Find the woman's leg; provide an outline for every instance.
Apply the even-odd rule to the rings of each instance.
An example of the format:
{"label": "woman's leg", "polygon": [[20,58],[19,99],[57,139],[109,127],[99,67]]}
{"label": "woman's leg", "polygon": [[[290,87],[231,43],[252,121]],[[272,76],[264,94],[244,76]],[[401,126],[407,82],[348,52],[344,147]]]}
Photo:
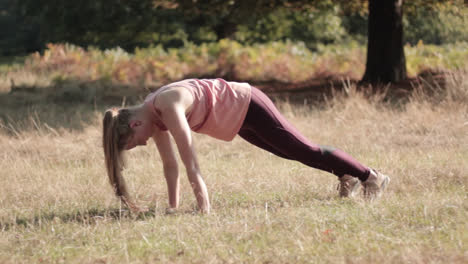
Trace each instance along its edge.
{"label": "woman's leg", "polygon": [[247,129],[241,129],[238,134],[240,136],[245,140],[254,145],[265,150],[278,156],[282,158],[288,159],[292,159],[291,158],[285,155],[268,144],[263,141],[255,132]]}
{"label": "woman's leg", "polygon": [[238,134],[249,142],[278,156],[289,159],[298,161],[309,166],[332,173],[340,177],[346,174],[359,178],[362,182],[368,178],[370,172],[369,168],[363,165],[346,153],[338,149],[318,145],[311,142],[306,138],[291,124],[282,116],[269,98],[262,92],[256,88],[252,87],[252,99],[243,125]]}

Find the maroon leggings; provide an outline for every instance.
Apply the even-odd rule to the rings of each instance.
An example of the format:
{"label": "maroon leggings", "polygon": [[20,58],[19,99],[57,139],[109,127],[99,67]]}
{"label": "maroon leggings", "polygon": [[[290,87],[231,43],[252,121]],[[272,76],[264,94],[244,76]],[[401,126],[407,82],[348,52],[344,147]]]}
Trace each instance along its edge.
{"label": "maroon leggings", "polygon": [[332,173],[340,177],[346,174],[357,177],[363,182],[368,178],[370,171],[368,167],[364,166],[348,154],[338,149],[318,145],[311,142],[306,138],[291,124],[282,116],[273,103],[265,94],[256,88],[252,86],[252,96],[248,111],[244,122],[238,134],[244,139],[254,145],[272,153],[280,157],[298,161],[308,166]]}

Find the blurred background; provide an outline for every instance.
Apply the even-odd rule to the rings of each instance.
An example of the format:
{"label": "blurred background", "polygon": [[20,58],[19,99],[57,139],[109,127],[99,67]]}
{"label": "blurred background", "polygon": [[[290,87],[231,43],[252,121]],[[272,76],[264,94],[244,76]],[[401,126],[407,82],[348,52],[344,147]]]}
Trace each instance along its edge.
{"label": "blurred background", "polygon": [[186,78],[223,78],[236,81],[247,81],[266,91],[305,90],[321,92],[331,87],[341,87],[343,81],[374,83],[398,83],[400,89],[411,89],[413,80],[421,82],[420,77],[443,84],[446,72],[466,71],[468,63],[468,2],[463,0],[415,0],[411,1],[391,0],[382,1],[372,0],[324,0],[320,1],[302,0],[232,0],[228,1],[212,0],[93,0],[71,1],[49,0],[0,0],[0,91],[9,92],[35,91],[40,88],[53,88],[39,91],[52,91],[55,101],[71,100],[98,101],[102,99],[143,94],[166,83]]}
{"label": "blurred background", "polygon": [[[91,46],[102,49],[119,47],[131,53],[135,48],[159,45],[165,48],[178,48],[190,43],[197,44],[215,42],[225,38],[234,40],[244,45],[249,44],[289,40],[295,42],[303,42],[309,49],[316,49],[319,44],[343,44],[353,40],[361,44],[366,44],[368,18],[367,1],[334,1],[330,0],[316,1],[226,1],[213,0],[203,1],[179,0],[142,0],[138,1],[118,0],[93,0],[71,1],[49,0],[0,0],[0,23],[2,27],[0,38],[0,52],[2,56],[25,54],[36,51],[43,51],[48,43],[70,43],[83,47]],[[405,3],[404,30],[404,42],[414,45],[421,41],[426,44],[442,44],[468,41],[467,8],[462,1],[435,1],[416,0]]]}

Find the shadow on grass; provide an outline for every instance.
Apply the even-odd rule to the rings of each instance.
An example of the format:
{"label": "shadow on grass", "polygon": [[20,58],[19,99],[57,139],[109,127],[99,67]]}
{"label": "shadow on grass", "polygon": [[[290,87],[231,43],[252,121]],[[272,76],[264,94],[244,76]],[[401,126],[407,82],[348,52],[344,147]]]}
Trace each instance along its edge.
{"label": "shadow on grass", "polygon": [[[29,228],[33,228],[52,223],[60,224],[61,223],[74,223],[86,225],[93,225],[99,222],[112,222],[125,220],[136,221],[145,221],[158,215],[168,217],[172,217],[194,215],[202,215],[195,207],[191,209],[179,210],[174,213],[167,213],[151,208],[144,212],[137,213],[133,213],[126,208],[92,208],[84,210],[79,210],[67,212],[53,212],[41,213],[28,217],[18,217],[10,221],[0,221],[0,230],[7,231],[16,227]],[[213,201],[213,206],[217,212],[222,214],[224,208],[246,209],[275,212],[283,208],[295,207],[297,208],[310,206],[310,203],[316,203],[326,205],[342,206],[353,205],[365,200],[359,200],[343,199],[333,195],[331,196],[323,194],[312,193],[300,194],[295,196],[288,195],[286,199],[278,197],[270,197],[267,199],[261,199],[254,201],[247,201],[241,202],[231,197],[227,197],[221,201]]]}
{"label": "shadow on grass", "polygon": [[[16,134],[26,131],[37,130],[41,124],[54,130],[66,129],[71,130],[80,130],[87,126],[96,122],[98,113],[102,113],[111,106],[132,105],[141,103],[149,92],[156,90],[159,87],[147,87],[135,85],[116,84],[107,79],[103,79],[92,81],[86,81],[74,79],[57,79],[49,86],[45,87],[29,86],[14,86],[9,93],[0,93],[0,129],[7,131],[7,133]],[[416,79],[409,79],[398,84],[373,86],[360,84],[355,80],[324,79],[312,80],[296,83],[266,82],[251,82],[252,85],[261,89],[276,101],[287,101],[292,104],[309,105],[319,106],[325,101],[340,93],[347,93],[346,87],[356,87],[357,90],[370,97],[376,94],[382,94],[382,100],[397,105],[405,101],[415,86],[417,86]],[[443,82],[439,80],[437,84],[443,86]]]}
{"label": "shadow on grass", "polygon": [[[13,86],[9,93],[0,93],[0,129],[14,135],[23,132],[34,131],[43,126],[54,131],[62,129],[73,130],[80,130],[89,125],[96,123],[98,115],[111,106],[134,105],[142,102],[148,93],[157,89],[157,87],[148,87],[132,85],[116,84],[107,79],[103,79],[92,81],[87,81],[75,79],[56,79],[51,85],[44,87],[29,85]],[[312,83],[308,82],[295,85],[275,82],[265,82],[252,85],[260,88],[276,100],[287,100],[291,103],[303,104],[305,99],[311,102],[323,101],[325,95],[329,95],[333,84],[337,89],[343,85],[336,83]]]}
{"label": "shadow on grass", "polygon": [[18,86],[12,87],[11,91],[7,93],[0,93],[0,128],[12,134],[35,130],[43,126],[56,130],[64,129],[71,130],[80,130],[96,121],[97,113],[101,113],[111,106],[131,105],[141,102],[149,91],[142,88],[119,84],[113,84],[108,80],[86,81],[68,79],[66,80],[59,80],[47,87],[27,86]]}
{"label": "shadow on grass", "polygon": [[155,209],[151,209],[143,213],[134,214],[125,209],[114,208],[108,209],[100,209],[94,208],[84,211],[79,211],[64,213],[51,212],[34,216],[29,218],[25,217],[21,217],[17,218],[13,221],[7,222],[0,222],[0,230],[8,230],[14,227],[34,227],[49,223],[76,223],[89,225],[101,221],[118,221],[126,219],[137,220],[144,220],[148,218],[153,217],[156,215]]}
{"label": "shadow on grass", "polygon": [[35,227],[50,223],[75,223],[87,225],[92,225],[104,221],[119,221],[123,220],[142,221],[152,218],[159,214],[163,216],[170,217],[185,215],[197,215],[198,213],[195,209],[191,210],[180,211],[170,214],[156,211],[155,208],[148,209],[146,212],[134,213],[125,208],[92,208],[84,211],[76,211],[60,213],[54,212],[41,213],[31,217],[18,217],[11,221],[0,222],[0,230],[7,231],[15,227],[22,227],[26,228],[31,227]]}
{"label": "shadow on grass", "polygon": [[[9,93],[0,93],[0,129],[13,135],[36,130],[44,127],[55,132],[62,129],[71,130],[80,130],[97,122],[100,113],[113,106],[132,105],[141,103],[147,94],[159,88],[130,85],[116,84],[106,79],[91,81],[86,81],[75,79],[56,79],[50,86],[40,87],[32,85],[22,85],[12,87]],[[256,85],[276,100],[291,99],[290,103],[298,103],[303,104],[303,98],[309,98],[309,101],[323,101],[325,92],[329,88],[322,85],[308,89],[307,87],[286,85],[282,83],[267,83]],[[306,86],[311,84],[303,84]]]}

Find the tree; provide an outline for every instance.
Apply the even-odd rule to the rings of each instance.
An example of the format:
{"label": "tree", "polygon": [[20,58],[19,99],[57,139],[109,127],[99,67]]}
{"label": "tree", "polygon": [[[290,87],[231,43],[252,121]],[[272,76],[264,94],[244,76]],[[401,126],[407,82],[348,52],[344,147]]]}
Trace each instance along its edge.
{"label": "tree", "polygon": [[[236,26],[244,21],[246,16],[254,16],[259,13],[264,14],[271,12],[276,8],[283,7],[297,9],[318,8],[331,4],[339,4],[348,12],[360,12],[363,8],[367,7],[369,16],[368,25],[368,43],[366,69],[362,82],[377,83],[397,82],[406,79],[406,64],[403,45],[403,0],[372,0],[364,1],[356,0],[352,1],[346,0],[315,1],[305,0],[292,0],[258,1],[253,5],[251,1],[245,0],[223,1],[212,0],[204,1],[202,5],[198,1],[188,0],[177,1],[182,9],[192,11],[197,9],[197,14],[204,16],[216,10],[224,10],[226,14],[217,27],[224,30],[218,31],[218,37],[227,37],[232,36],[236,29]],[[232,21],[238,21],[237,24]]]}
{"label": "tree", "polygon": [[[403,9],[407,8],[409,12],[413,12],[417,8],[436,8],[439,3],[449,3],[453,5],[462,4],[464,0],[431,0],[409,1],[403,5],[404,0],[368,0],[368,14],[369,18],[368,23],[368,41],[366,65],[366,69],[363,77],[361,81],[367,83],[379,83],[398,82],[407,78],[406,65],[404,50],[403,15]],[[468,1],[465,0],[465,6]]]}
{"label": "tree", "polygon": [[[122,0],[90,0],[74,1],[52,0],[0,0],[15,3],[25,25],[38,24],[39,29],[34,31],[39,35],[40,43],[63,41],[85,46],[92,45],[104,47],[120,46],[129,49],[139,46],[148,45],[155,42],[171,46],[181,46],[187,41],[201,42],[233,37],[240,25],[255,24],[258,17],[270,14],[279,8],[302,11],[306,13],[310,10],[339,5],[344,14],[364,12],[368,14],[368,46],[366,68],[362,81],[371,83],[382,82],[397,82],[406,78],[406,68],[403,44],[403,8],[406,14],[420,8],[431,8],[435,11],[440,3],[450,3],[454,5],[467,5],[468,0],[413,0],[409,1],[397,0],[232,0],[140,0],[136,1]],[[11,24],[14,16],[3,17],[3,20]]]}
{"label": "tree", "polygon": [[403,43],[403,0],[369,0],[368,44],[367,51],[367,58],[365,74],[362,79],[363,82],[380,83],[397,82],[406,79],[407,75],[405,57]]}
{"label": "tree", "polygon": [[2,29],[0,32],[0,56],[16,55],[34,51],[41,47],[38,41],[38,27],[36,23],[26,23],[23,18],[18,13],[17,7],[20,0],[0,0],[0,28]]}
{"label": "tree", "polygon": [[160,22],[179,19],[168,9],[156,14],[160,10],[156,8],[151,0],[132,1],[124,0],[89,0],[73,1],[51,0],[8,0],[16,2],[16,9],[25,22],[29,24],[34,24],[38,26],[39,41],[43,44],[50,42],[69,42],[77,45],[86,46],[92,45],[102,48],[108,48],[119,46],[128,49],[149,44],[147,39],[154,33],[155,28],[161,31],[166,30],[166,23]]}
{"label": "tree", "polygon": [[[211,24],[216,34],[218,39],[228,38],[232,38],[237,31],[239,25],[248,24],[255,20],[257,15],[264,15],[279,7],[281,2],[288,2],[279,0],[275,1],[261,0],[254,1],[248,0],[234,0],[230,1],[216,0],[206,0],[202,1],[190,0],[175,0],[176,4],[171,6],[171,8],[175,8],[184,13],[186,18],[189,20]],[[166,0],[153,0],[153,2],[163,3],[168,1]],[[208,22],[207,20],[212,20]]]}

